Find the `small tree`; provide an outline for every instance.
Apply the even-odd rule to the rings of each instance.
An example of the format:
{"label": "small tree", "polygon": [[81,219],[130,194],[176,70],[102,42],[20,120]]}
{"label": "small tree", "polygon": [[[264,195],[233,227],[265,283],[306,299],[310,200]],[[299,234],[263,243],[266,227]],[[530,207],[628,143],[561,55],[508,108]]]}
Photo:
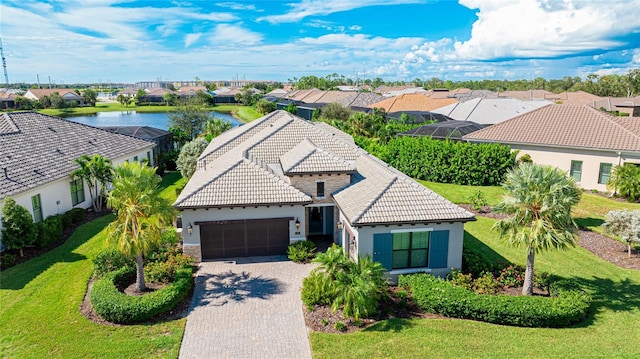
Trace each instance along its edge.
{"label": "small tree", "polygon": [[147,93],[144,89],[139,89],[136,94],[135,99],[137,105],[141,105],[142,102]]}
{"label": "small tree", "polygon": [[97,97],[98,93],[94,90],[90,88],[87,89],[86,89],[82,92],[82,96],[84,103],[89,105],[94,107],[97,101]]}
{"label": "small tree", "polygon": [[607,185],[608,189],[620,194],[620,196],[627,198],[628,201],[635,201],[640,198],[640,166],[629,163],[625,163],[622,167],[618,165],[614,167],[611,177]]}
{"label": "small tree", "polygon": [[190,179],[196,170],[197,160],[207,146],[209,144],[205,138],[200,137],[184,145],[180,153],[176,162],[177,167],[181,174],[186,180]]}
{"label": "small tree", "polygon": [[605,217],[605,222],[603,226],[606,232],[620,236],[621,239],[627,243],[628,249],[628,257],[631,257],[632,244],[635,242],[640,244],[640,210],[634,210],[630,211],[624,210],[614,210],[608,212]]}
{"label": "small tree", "polygon": [[26,246],[31,245],[35,242],[36,236],[35,228],[32,217],[28,210],[22,206],[17,204],[14,199],[6,196],[2,209],[2,221],[3,225],[2,232],[2,242],[8,249],[20,251],[20,257],[24,256],[23,250]]}
{"label": "small tree", "polygon": [[232,128],[232,124],[229,122],[222,119],[215,118],[207,121],[207,122],[204,126],[203,132],[207,141],[210,142],[212,138],[214,138],[218,136],[222,133]]}
{"label": "small tree", "polygon": [[493,229],[499,231],[501,238],[506,238],[508,244],[517,247],[525,247],[527,255],[525,279],[522,291],[522,295],[533,295],[533,282],[534,260],[535,254],[543,251],[555,249],[563,249],[575,245],[575,237],[573,232],[575,225],[571,216],[571,207],[579,202],[581,195],[581,191],[572,178],[568,177],[565,172],[555,167],[538,165],[531,163],[524,163],[508,172],[503,186],[505,193],[503,200],[497,207],[495,211],[512,215],[494,223]]}
{"label": "small tree", "polygon": [[146,287],[143,270],[143,255],[149,253],[160,242],[164,228],[171,223],[174,213],[169,201],[160,195],[159,184],[161,180],[155,173],[157,169],[135,162],[122,164],[114,169],[113,182],[113,189],[109,192],[108,203],[117,213],[116,219],[107,228],[107,239],[110,243],[115,244],[121,252],[135,258],[137,270],[136,283],[136,291],[144,291]]}
{"label": "small tree", "polygon": [[338,103],[330,103],[321,108],[320,114],[320,119],[329,120],[334,120],[347,121],[351,114],[351,110],[347,107],[343,106]]}
{"label": "small tree", "polygon": [[255,104],[256,111],[264,115],[272,112],[276,110],[276,106],[275,103],[262,99]]}
{"label": "small tree", "polygon": [[97,154],[92,157],[84,155],[74,160],[80,167],[71,173],[71,178],[78,178],[84,180],[87,184],[92,202],[93,209],[97,212],[101,212],[106,184],[110,181],[112,166],[110,160],[100,155]]}
{"label": "small tree", "polygon": [[201,131],[203,126],[209,119],[213,119],[213,114],[208,110],[199,104],[192,98],[177,106],[175,111],[169,114],[169,122],[170,126],[179,128],[187,134],[190,139],[195,139]]}

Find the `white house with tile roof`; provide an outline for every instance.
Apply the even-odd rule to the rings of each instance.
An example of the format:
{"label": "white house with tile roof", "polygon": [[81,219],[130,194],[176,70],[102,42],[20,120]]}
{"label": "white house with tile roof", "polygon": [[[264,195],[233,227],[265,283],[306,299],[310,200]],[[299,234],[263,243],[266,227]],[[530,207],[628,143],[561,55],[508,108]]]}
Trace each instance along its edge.
{"label": "white house with tile roof", "polygon": [[0,114],[0,208],[5,197],[11,197],[20,205],[29,210],[35,222],[53,215],[63,213],[75,207],[86,208],[91,207],[91,201],[86,184],[81,181],[73,181],[69,174],[79,166],[73,160],[83,155],[91,156],[99,154],[111,160],[115,165],[128,161],[140,161],[144,159],[150,159],[154,143],[129,136],[110,132],[106,130],[34,112],[15,112]]}
{"label": "white house with tile roof", "polygon": [[475,220],[474,216],[357,147],[350,136],[332,127],[306,121],[285,111],[276,111],[252,122],[226,132],[213,140],[199,158],[196,171],[173,205],[182,212],[183,226],[188,229],[183,234],[184,251],[198,260],[207,260],[258,255],[284,254],[290,243],[318,235],[331,237],[355,260],[360,256],[370,255],[384,265],[391,277],[401,273],[424,271],[443,276],[452,268],[459,268],[461,264],[464,223]]}
{"label": "white house with tile roof", "polygon": [[493,142],[509,145],[512,149],[520,151],[519,155],[529,154],[535,163],[555,166],[568,172],[582,188],[606,191],[606,186],[614,166],[626,163],[640,164],[640,117],[618,117],[586,105],[564,105],[550,105],[464,136],[464,140],[479,143]]}

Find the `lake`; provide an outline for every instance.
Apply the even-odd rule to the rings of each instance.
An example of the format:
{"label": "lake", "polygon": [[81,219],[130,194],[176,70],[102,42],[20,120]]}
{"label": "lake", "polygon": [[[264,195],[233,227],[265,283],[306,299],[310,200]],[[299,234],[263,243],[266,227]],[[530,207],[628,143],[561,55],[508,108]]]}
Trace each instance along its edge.
{"label": "lake", "polygon": [[[126,126],[147,126],[167,130],[169,129],[169,122],[168,113],[138,113],[135,111],[116,111],[114,112],[99,112],[95,115],[79,116],[74,116],[66,117],[68,120],[88,125],[99,127]],[[214,112],[213,113],[215,118],[220,118],[231,123],[233,127],[239,126],[243,123],[230,114],[224,113]]]}

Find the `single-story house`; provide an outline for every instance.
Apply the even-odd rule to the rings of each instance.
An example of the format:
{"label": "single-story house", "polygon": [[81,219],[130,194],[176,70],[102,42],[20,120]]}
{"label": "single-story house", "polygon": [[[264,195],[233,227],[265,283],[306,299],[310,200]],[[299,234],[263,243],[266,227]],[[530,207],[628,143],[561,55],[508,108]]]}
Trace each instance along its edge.
{"label": "single-story house", "polygon": [[182,214],[184,252],[200,261],[235,257],[284,254],[289,244],[316,236],[326,236],[343,246],[345,252],[354,260],[367,255],[382,263],[391,278],[399,274],[423,271],[443,276],[452,268],[461,268],[464,223],[475,220],[473,214],[454,204],[359,148],[350,136],[330,126],[310,122],[282,110],[278,110],[242,126],[232,129],[213,139],[197,161],[197,169],[173,204]]}
{"label": "single-story house", "polygon": [[108,131],[134,137],[136,138],[154,142],[155,144],[152,155],[153,163],[158,164],[163,155],[174,150],[173,135],[171,132],[153,127],[145,126],[115,126],[111,127],[100,127]]}
{"label": "single-story house", "polygon": [[10,197],[30,212],[36,222],[53,215],[63,213],[75,207],[86,208],[92,207],[87,185],[83,181],[71,179],[70,174],[79,166],[73,161],[83,155],[91,156],[98,154],[110,159],[115,165],[128,161],[137,161],[146,158],[152,160],[151,155],[155,143],[62,119],[34,112],[0,113],[0,208],[5,197]]}
{"label": "single-story house", "polygon": [[372,109],[376,108],[380,108],[387,112],[410,111],[425,111],[436,112],[433,110],[459,102],[455,99],[449,98],[437,98],[435,99],[428,96],[424,93],[412,93],[410,94],[404,94],[389,98],[369,105],[368,107]]}
{"label": "single-story house", "polygon": [[467,141],[479,143],[501,143],[519,151],[519,156],[529,154],[535,163],[552,165],[566,171],[573,177],[582,188],[605,191],[614,166],[626,163],[640,164],[640,117],[618,117],[586,105],[562,105],[549,105],[503,122],[472,133],[462,138]]}
{"label": "single-story house", "polygon": [[609,97],[603,98],[590,104],[593,108],[602,109],[611,112],[617,111],[622,114],[626,114],[633,117],[640,117],[640,96],[636,97],[626,97],[622,98],[614,97]]}
{"label": "single-story house", "polygon": [[80,106],[84,104],[83,98],[77,93],[71,89],[59,89],[53,88],[51,89],[29,89],[24,95],[24,97],[33,101],[41,101],[44,96],[50,97],[53,93],[57,93],[66,101],[68,105],[73,106]]}

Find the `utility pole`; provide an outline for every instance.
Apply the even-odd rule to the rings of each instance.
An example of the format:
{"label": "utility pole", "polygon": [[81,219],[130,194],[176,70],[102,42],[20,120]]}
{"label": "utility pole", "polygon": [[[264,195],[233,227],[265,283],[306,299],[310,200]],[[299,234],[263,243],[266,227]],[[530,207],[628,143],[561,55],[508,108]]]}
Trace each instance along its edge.
{"label": "utility pole", "polygon": [[7,72],[6,59],[4,55],[2,43],[1,38],[0,39],[0,57],[1,57],[4,74],[5,82],[7,86],[8,88],[9,86],[8,74]]}

